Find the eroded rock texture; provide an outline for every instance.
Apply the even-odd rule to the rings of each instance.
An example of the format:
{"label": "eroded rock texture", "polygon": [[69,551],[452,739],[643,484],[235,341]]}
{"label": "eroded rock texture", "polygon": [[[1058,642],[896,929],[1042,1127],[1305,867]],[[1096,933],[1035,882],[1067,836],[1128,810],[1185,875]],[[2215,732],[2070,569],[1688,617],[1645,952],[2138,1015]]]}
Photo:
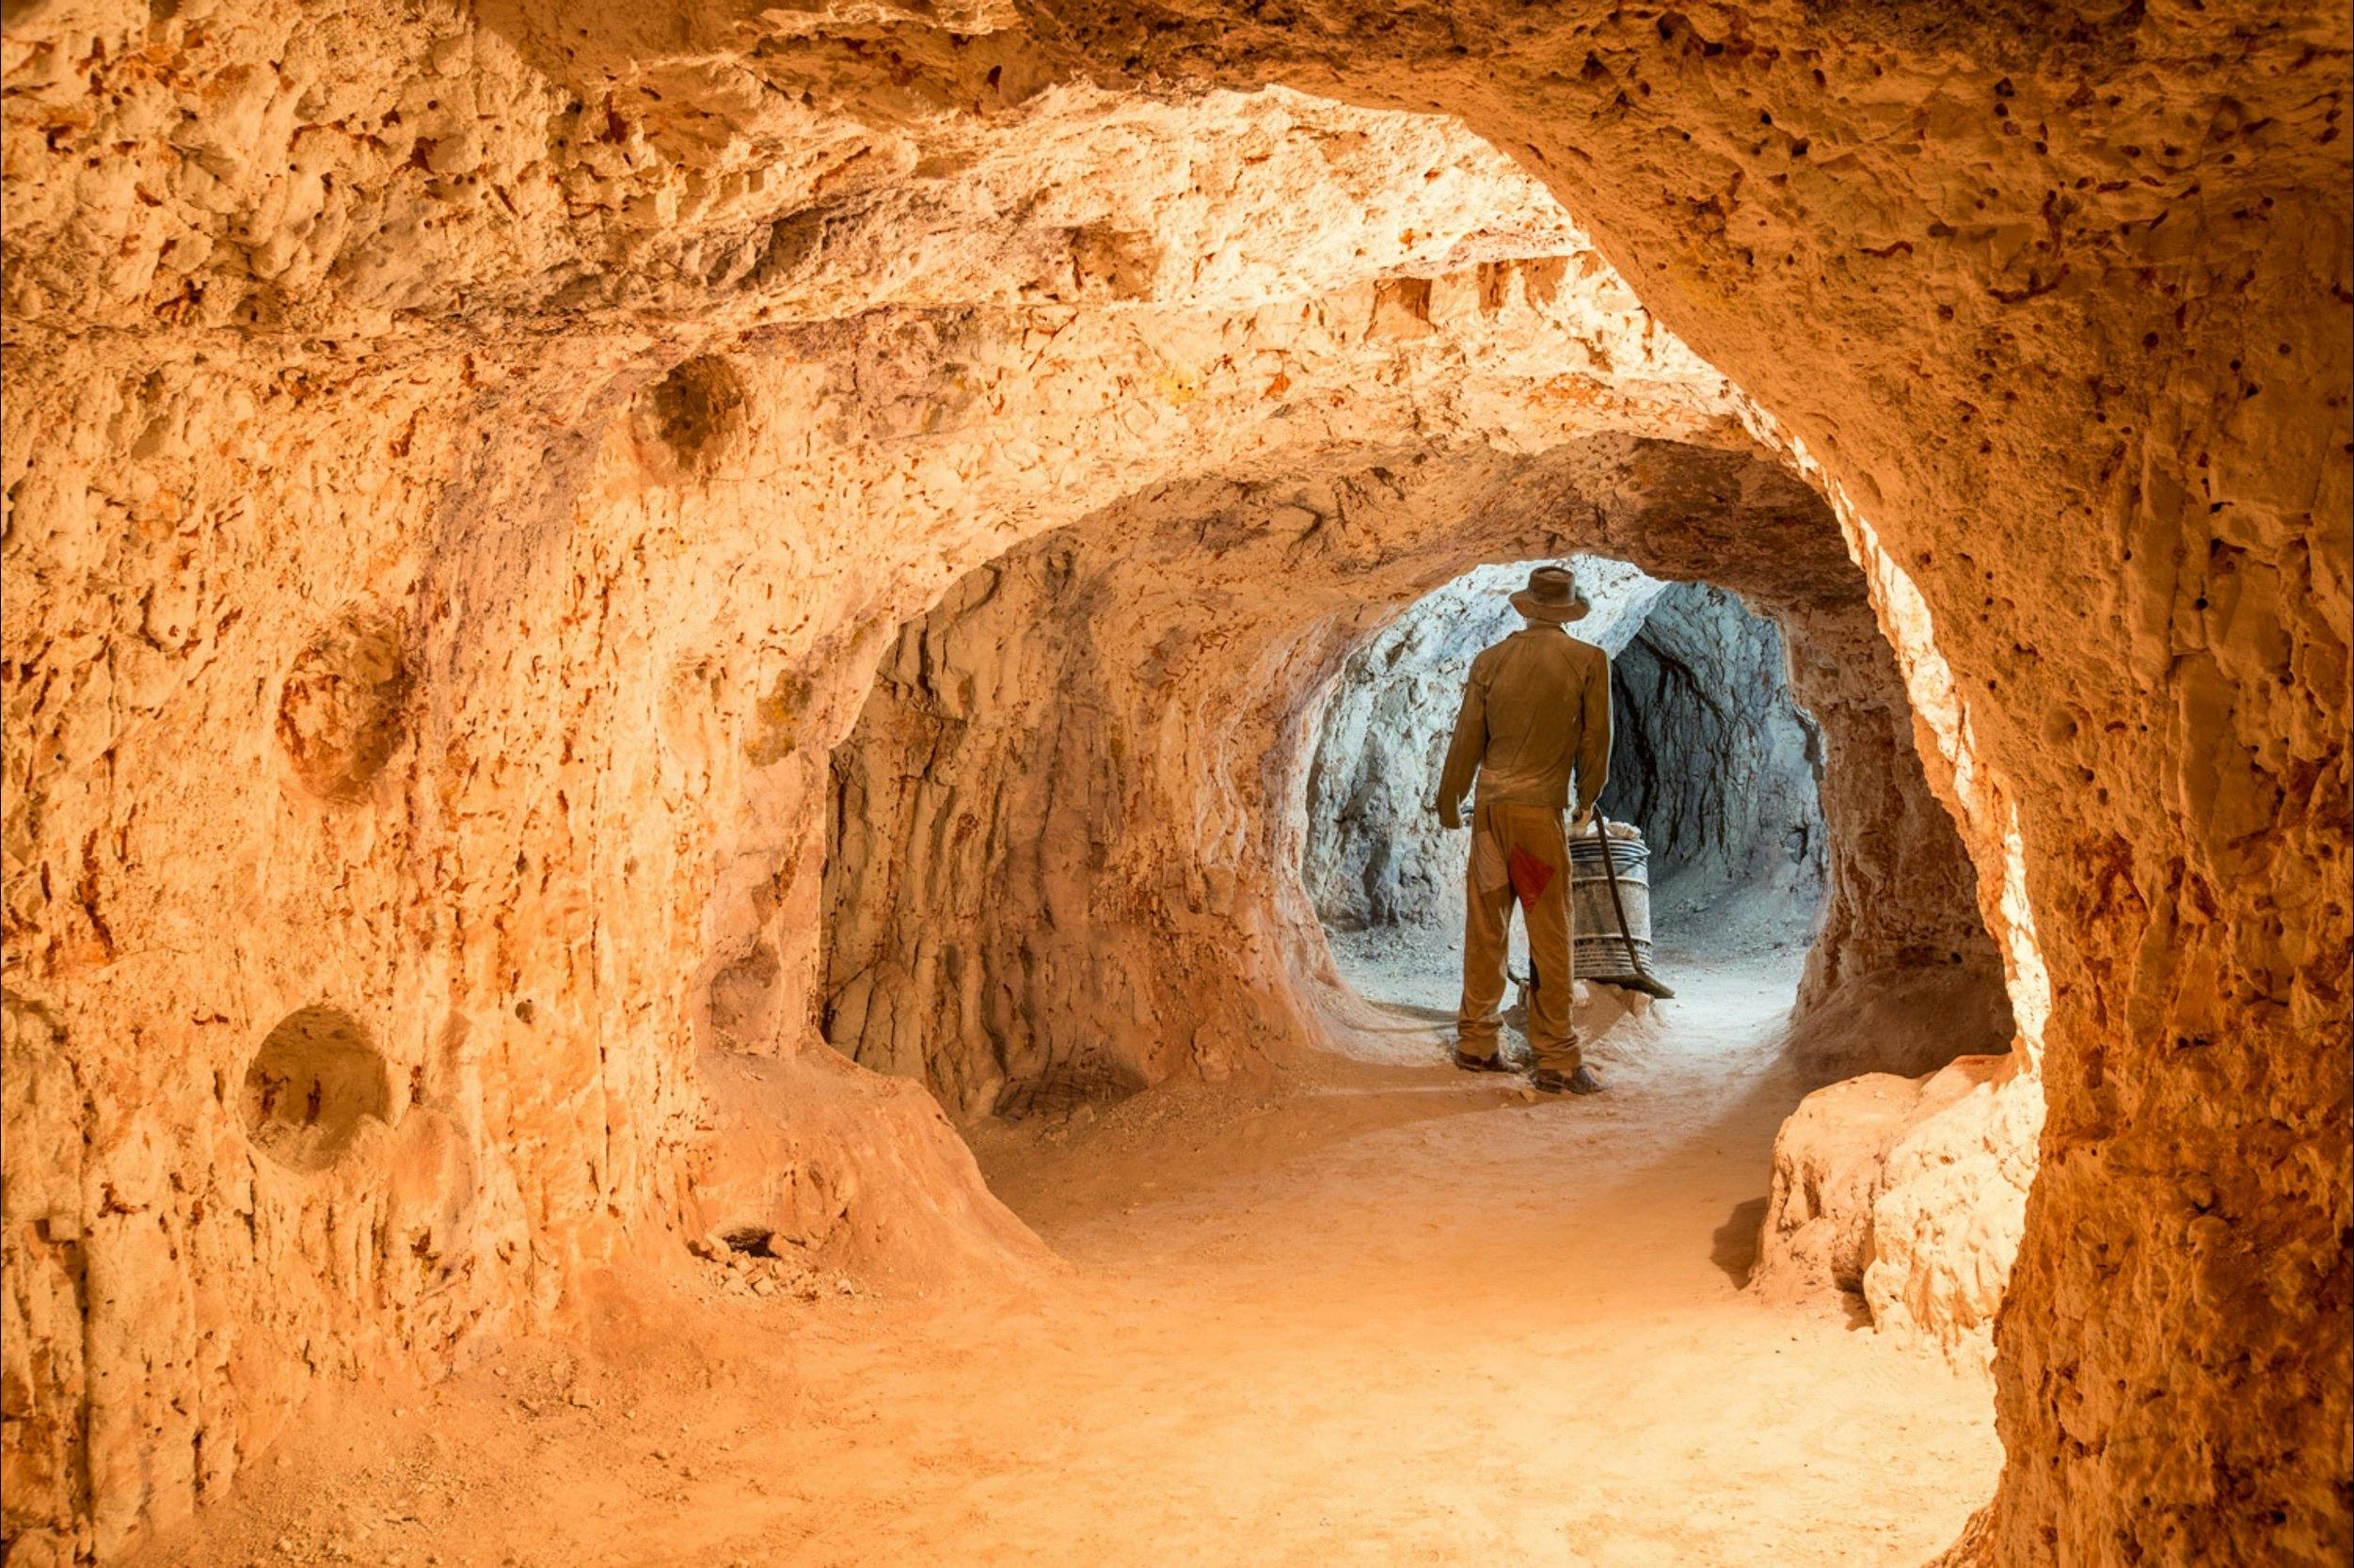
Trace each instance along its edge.
{"label": "eroded rock texture", "polygon": [[[1458,131],[1332,108],[1296,121],[1279,99],[1247,102],[1284,175],[1264,197],[1322,214],[1317,247],[1277,237],[1285,293],[1245,309],[1137,300],[1103,311],[1013,304],[743,327],[748,287],[660,331],[555,310],[547,335],[501,336],[487,300],[462,337],[420,310],[346,344],[289,332],[216,336],[172,311],[153,332],[50,322],[27,293],[8,369],[9,579],[29,611],[9,616],[8,879],[8,1529],[25,1557],[119,1550],[229,1481],[315,1378],[457,1366],[495,1335],[551,1322],[583,1269],[701,1234],[715,1209],[763,1205],[916,1275],[930,1253],[1024,1266],[944,1122],[884,1110],[888,1089],[856,1074],[799,1076],[808,1100],[772,1137],[706,1053],[789,1055],[813,1044],[826,755],[857,713],[899,624],[1010,542],[1110,503],[1159,474],[1304,468],[1344,432],[1438,439],[1461,427],[1512,447],[1555,439],[1606,387],[1639,427],[1736,438],[1730,388],[1651,324],[1535,187]],[[324,1170],[287,1169],[251,1136],[245,1084],[278,1022],[318,1006],[350,1017],[390,1086]],[[744,1144],[794,1149],[802,1196],[742,1196]],[[1392,286],[1407,230],[1465,253],[1460,271]],[[872,1103],[904,1148],[826,1111],[830,1096]],[[915,1212],[957,1218],[969,1244],[937,1248]],[[1103,155],[1142,179],[1138,144],[1106,133]],[[1412,186],[1408,213],[1339,194]],[[11,182],[28,222],[45,187]]]}
{"label": "eroded rock texture", "polygon": [[[692,1232],[724,1193],[864,1247],[975,1235],[972,1267],[1020,1267],[946,1129],[855,1071],[734,1088],[703,1052],[808,1065],[818,1010],[826,768],[906,622],[1008,548],[1158,492],[1256,485],[1338,486],[1412,453],[1603,514],[1596,537],[1546,517],[1348,595],[1401,600],[1476,560],[1597,547],[1678,576],[1677,543],[1763,493],[1690,458],[1745,424],[1828,497],[1913,708],[1872,743],[1917,748],[1968,850],[2021,1032],[2003,1127],[2045,1119],[1996,1349],[2007,1477],[1966,1549],[1982,1561],[2330,1562],[2348,1547],[2347,668],[2347,100],[2344,7],[1601,8],[961,6],[750,12],[698,6],[446,8],[32,0],[6,17],[6,1044],[5,1415],[11,1561],[108,1555],[221,1485],[314,1378],[454,1366],[489,1335],[550,1320],[586,1266]],[[362,1106],[325,1170],[287,1169],[252,1136],[250,1069],[281,1021],[326,1006],[383,1061],[389,1118]],[[735,1180],[730,1143],[775,1132],[805,1168],[860,1166],[887,1227]],[[1833,738],[1846,634],[1787,616],[1796,696]],[[1522,467],[1600,437],[1633,442],[1627,509]],[[1194,858],[1205,910],[1252,835],[1253,780]],[[1835,891],[1820,956],[1916,942]]]}
{"label": "eroded rock texture", "polygon": [[[1964,1361],[1981,1361],[1992,1354],[1992,1330],[2009,1283],[2034,1170],[2031,1155],[2042,1103],[2015,1087],[2020,1063],[2011,1056],[1964,1055],[1916,1079],[1871,1071],[1809,1094],[1777,1134],[1767,1218],[1752,1285],[1765,1294],[1809,1294],[1825,1282],[1860,1296],[1876,1328],[1918,1337]],[[1933,990],[1902,999],[1913,1008],[1952,1004]]]}
{"label": "eroded rock texture", "polygon": [[[1827,866],[1827,837],[1820,800],[1822,745],[1813,719],[1790,698],[1783,641],[1772,625],[1747,613],[1731,595],[1704,584],[1678,584],[1662,594],[1614,665],[1614,706],[1624,715],[1602,810],[1643,826],[1650,850],[1655,927],[1673,940],[1804,936],[1812,926]],[[1937,889],[1964,932],[1977,925],[1960,843],[1947,838],[1953,871]],[[1936,814],[1924,784],[1906,777],[1899,789]],[[1993,955],[1975,934],[1969,945]]]}

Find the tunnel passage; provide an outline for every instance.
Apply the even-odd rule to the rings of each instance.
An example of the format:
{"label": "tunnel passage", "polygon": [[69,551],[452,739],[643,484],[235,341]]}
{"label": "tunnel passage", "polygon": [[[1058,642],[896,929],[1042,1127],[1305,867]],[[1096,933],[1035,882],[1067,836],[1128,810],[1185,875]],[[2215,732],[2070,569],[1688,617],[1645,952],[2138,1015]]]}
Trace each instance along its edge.
{"label": "tunnel passage", "polygon": [[[1791,689],[1821,726],[1826,897],[1805,986],[1817,1000],[1864,974],[1928,966],[1958,988],[1999,998],[2001,979],[1973,902],[1971,870],[1911,751],[1901,686],[1827,511],[1810,491],[1756,454],[1613,436],[1572,443],[1541,457],[1357,451],[1314,481],[1198,480],[1156,488],[990,562],[899,632],[853,733],[834,753],[825,892],[824,1035],[866,1066],[924,1081],[955,1117],[1024,1117],[1121,1097],[1185,1071],[1217,1079],[1322,1040],[1344,1001],[1300,873],[1311,842],[1312,757],[1345,663],[1408,603],[1475,565],[1603,551],[1660,573],[1736,584],[1789,636]],[[1959,1053],[2001,1050],[2009,1022],[1998,1003],[1963,1011],[1970,1026],[1895,1043],[1877,1067],[1916,1073]]]}
{"label": "tunnel passage", "polygon": [[[1113,179],[1064,150],[1103,102],[1164,113],[1226,163],[1262,167],[1247,139],[1169,91],[1185,77],[1293,82],[1362,104],[1457,111],[1577,209],[1669,325],[1783,420],[1842,495],[1922,705],[1925,738],[2023,955],[2024,1080],[2051,1098],[2051,1149],[2003,1372],[2011,1467],[1980,1556],[2344,1559],[2347,1535],[2346,725],[2348,216],[2345,6],[2188,8],[1419,8],[1398,27],[1327,26],[1289,7],[894,8],[749,13],[530,8],[259,8],[233,26],[197,7],[10,6],[9,436],[10,728],[10,1088],[49,1073],[96,1097],[10,1101],[11,1202],[9,1249],[12,1339],[42,1347],[30,1398],[53,1429],[58,1539],[105,1549],[134,1519],[221,1476],[269,1425],[235,1369],[273,1359],[267,1334],[113,1296],[152,1337],[112,1334],[98,1278],[138,1276],[160,1219],[180,1226],[196,1289],[309,1335],[321,1363],[387,1339],[445,1368],[442,1336],[385,1307],[346,1329],[301,1294],[312,1274],[246,1261],[236,1204],[247,1142],[217,1134],[204,1085],[252,1048],[218,981],[232,962],[324,996],[306,966],[376,975],[472,1031],[491,1138],[511,1127],[519,1264],[454,1291],[468,1315],[504,1313],[663,1202],[694,1117],[681,975],[703,958],[701,882],[736,778],[665,757],[639,731],[642,625],[737,619],[746,646],[797,656],[867,608],[837,586],[901,577],[900,539],[953,575],[971,562],[932,527],[975,512],[969,471],[939,505],[892,483],[872,511],[787,500],[787,551],[728,507],[653,517],[559,487],[604,371],[762,320],[1015,298],[1051,268],[1131,292],[1149,260],[1107,237],[1151,232],[1167,279],[1276,234],[1286,269],[1353,246],[1300,244],[1293,217],[1397,211],[1421,165],[1350,191],[1207,181],[1216,226],[1069,212],[1054,189],[1149,190],[1130,144]],[[406,590],[420,558],[418,720],[468,741],[382,770],[371,702],[318,775],[335,807],[276,822],[278,781],[243,741],[316,612]],[[728,572],[662,568],[674,533],[781,552],[774,623],[713,601]],[[806,873],[782,896],[786,987],[815,937]],[[523,970],[549,1020],[526,1042],[486,1026]],[[1122,444],[1171,403],[1142,374],[1126,406],[1087,415]],[[134,1227],[110,1199],[159,1163],[176,1178]],[[450,928],[512,933],[514,949],[444,954]],[[996,178],[938,189],[991,136]],[[1047,436],[1037,468],[1067,488],[1070,448]],[[1894,907],[1852,877],[1834,891],[1858,912]],[[1417,221],[1432,266],[1462,232]],[[463,460],[480,443],[529,483]],[[816,814],[782,789],[763,820]],[[992,443],[1026,445],[1019,404]]]}
{"label": "tunnel passage", "polygon": [[[1803,943],[1812,939],[1828,875],[1828,839],[1819,792],[1824,757],[1819,725],[1790,693],[1783,640],[1775,625],[1708,582],[1662,582],[1621,562],[1586,555],[1570,562],[1592,609],[1569,631],[1612,655],[1614,736],[1604,816],[1638,827],[1645,839],[1654,935],[1662,942],[1715,948]],[[1401,926],[1445,934],[1460,929],[1463,840],[1439,829],[1429,808],[1471,657],[1521,625],[1506,599],[1533,563],[1479,567],[1418,600],[1348,657],[1336,680],[1310,771],[1303,878],[1323,925],[1341,934]]]}

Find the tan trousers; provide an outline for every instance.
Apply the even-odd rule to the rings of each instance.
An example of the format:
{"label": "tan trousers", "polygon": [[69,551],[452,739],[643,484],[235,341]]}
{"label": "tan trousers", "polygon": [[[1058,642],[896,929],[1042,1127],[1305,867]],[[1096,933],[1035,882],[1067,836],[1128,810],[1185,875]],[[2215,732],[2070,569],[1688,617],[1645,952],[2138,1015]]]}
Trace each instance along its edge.
{"label": "tan trousers", "polygon": [[1491,1059],[1499,1051],[1500,1006],[1506,987],[1509,919],[1519,896],[1509,870],[1515,847],[1554,871],[1541,892],[1524,908],[1531,957],[1537,984],[1531,995],[1529,1031],[1537,1067],[1565,1074],[1575,1072],[1583,1060],[1571,1020],[1571,966],[1570,867],[1561,811],[1535,806],[1477,805],[1466,892],[1465,974],[1457,1024],[1459,1049],[1467,1055]]}

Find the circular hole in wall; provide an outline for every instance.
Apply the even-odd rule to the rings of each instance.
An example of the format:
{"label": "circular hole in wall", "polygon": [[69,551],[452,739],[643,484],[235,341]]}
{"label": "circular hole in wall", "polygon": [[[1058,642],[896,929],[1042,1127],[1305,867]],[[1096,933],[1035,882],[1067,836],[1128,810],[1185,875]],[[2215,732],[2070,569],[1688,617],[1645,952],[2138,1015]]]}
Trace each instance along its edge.
{"label": "circular hole in wall", "polygon": [[248,1132],[256,1147],[275,1162],[294,1171],[314,1172],[329,1168],[346,1152],[363,1118],[390,1119],[390,1085],[386,1063],[358,1021],[337,1007],[312,1005],[287,1015],[268,1033],[247,1070],[243,1106]]}
{"label": "circular hole in wall", "polygon": [[404,704],[408,684],[402,621],[392,612],[365,607],[348,610],[319,632],[297,657],[282,686],[277,734],[295,776],[313,794],[327,800],[359,800],[397,749],[404,735]]}
{"label": "circular hole in wall", "polygon": [[638,409],[643,429],[653,438],[667,465],[697,480],[709,478],[742,441],[749,425],[749,399],[740,375],[724,357],[701,355],[682,362],[644,393]]}

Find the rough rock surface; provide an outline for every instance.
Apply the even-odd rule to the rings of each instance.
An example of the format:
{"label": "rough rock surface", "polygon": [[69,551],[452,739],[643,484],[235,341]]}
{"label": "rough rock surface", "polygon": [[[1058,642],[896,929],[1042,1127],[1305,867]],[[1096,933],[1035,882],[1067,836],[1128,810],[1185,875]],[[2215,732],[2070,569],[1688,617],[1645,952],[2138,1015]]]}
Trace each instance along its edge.
{"label": "rough rock surface", "polygon": [[1128,1093],[1183,1071],[1220,1078],[1321,1037],[1313,1018],[1336,984],[1299,878],[1306,771],[1326,693],[1345,656],[1397,606],[1481,559],[1568,547],[1607,529],[1591,496],[1618,496],[1633,511],[1644,478],[1679,489],[1704,473],[1748,471],[1779,505],[1802,499],[1754,455],[1592,436],[1535,459],[1410,450],[1359,453],[1362,467],[1316,482],[1203,482],[1161,487],[998,559],[903,631],[858,725],[835,753],[836,795],[828,866],[827,1037],[863,1063],[926,1079],[958,1115],[1022,1115]]}
{"label": "rough rock surface", "polygon": [[1890,1148],[1921,1108],[1925,1081],[1872,1072],[1843,1081],[1810,1094],[1783,1124],[1775,1142],[1774,1169],[1763,1240],[1749,1283],[1760,1291],[1808,1294],[1824,1280],[1837,1288],[1860,1292],[1871,1254],[1870,1221]]}
{"label": "rough rock surface", "polygon": [[943,1116],[934,1100],[907,1085],[877,1085],[829,1053],[812,1052],[783,1058],[714,1052],[699,1064],[711,1095],[715,1134],[698,1148],[687,1227],[699,1237],[718,1236],[731,1251],[787,1258],[806,1267],[922,1289],[1022,1277],[1026,1269],[1053,1264],[1038,1240],[979,1185],[964,1143],[940,1133]]}
{"label": "rough rock surface", "polygon": [[1925,1340],[1959,1358],[1982,1364],[1992,1354],[1992,1327],[2005,1293],[2034,1172],[2030,1157],[2043,1111],[2036,1086],[2012,1056],[1969,1055],[1912,1080],[1879,1071],[1845,1080],[1808,1095],[1776,1135],[1773,1181],[1753,1285],[1766,1295],[1809,1294],[1824,1284],[1860,1294],[1875,1326]]}
{"label": "rough rock surface", "polygon": [[[1790,697],[1783,640],[1771,623],[1748,613],[1734,596],[1704,584],[1677,584],[1662,594],[1614,666],[1614,706],[1623,716],[1602,810],[1642,827],[1649,848],[1655,931],[1672,940],[1805,938],[1811,930],[1828,868],[1828,842],[1821,801],[1823,749],[1814,720]],[[1953,873],[1932,889],[1965,931],[1977,919],[1959,838],[1947,835]],[[1924,826],[1933,811],[1925,782],[1909,772],[1885,781],[1924,806]]]}
{"label": "rough rock surface", "polygon": [[[1739,442],[1731,390],[1651,323],[1533,185],[1459,131],[1324,107],[1306,124],[1278,117],[1289,174],[1264,199],[1359,215],[1319,254],[1358,270],[1322,295],[1305,252],[1256,275],[1281,298],[1229,312],[1182,304],[894,312],[753,329],[715,344],[619,324],[447,339],[421,315],[347,346],[287,332],[60,330],[24,303],[8,364],[8,578],[28,610],[8,618],[8,1530],[19,1553],[110,1555],[223,1486],[315,1379],[459,1366],[497,1335],[552,1322],[585,1268],[703,1228],[699,1193],[743,1118],[714,1118],[708,1052],[788,1055],[813,1040],[826,754],[856,714],[896,626],[1006,544],[1118,499],[1159,474],[1317,470],[1319,450],[1379,430],[1405,447],[1464,430],[1519,450],[1585,428],[1598,397],[1632,427]],[[353,1019],[394,1091],[324,1172],[285,1172],[249,1140],[242,1088],[278,1022],[322,1006]],[[882,1164],[851,1189],[878,1212],[990,1213],[967,1165],[851,1136],[811,1102],[788,1131],[812,1168]],[[1455,250],[1474,223],[1539,217],[1523,245],[1568,246],[1393,286],[1395,211],[1340,198],[1353,187],[1416,190],[1408,222]],[[935,1117],[897,1123],[909,1140],[951,1138]],[[924,1226],[881,1227],[919,1250]],[[9,187],[38,215],[39,180]]]}
{"label": "rough rock surface", "polygon": [[[31,0],[6,18],[6,1524],[15,1561],[105,1554],[226,1481],[309,1383],[393,1364],[445,1370],[502,1327],[546,1321],[582,1269],[638,1237],[683,1235],[706,1126],[705,1048],[792,1055],[811,1039],[826,752],[850,728],[897,626],[1006,547],[1186,475],[1251,471],[1324,483],[1334,437],[1541,452],[1600,391],[1663,408],[1647,436],[1688,441],[1740,416],[1828,497],[1903,678],[1928,782],[1960,822],[2045,1118],[1994,1364],[2010,1465],[1971,1560],[2333,1562],[2349,1547],[2348,878],[2348,99],[2345,6],[1498,8],[955,5],[835,10]],[[251,1143],[243,1085],[276,1024],[322,1005],[347,1014],[385,1060],[393,1120],[364,1117],[327,1170],[284,1171]],[[1411,368],[1464,302],[1615,274],[1650,308],[1594,313],[1505,397],[1473,358]],[[1835,641],[1790,627],[1795,694],[1830,734]],[[1821,954],[1846,954],[1882,910],[1835,897]],[[1689,367],[1654,374],[1670,328],[1753,399]],[[1597,237],[1572,244],[1539,181]]]}

